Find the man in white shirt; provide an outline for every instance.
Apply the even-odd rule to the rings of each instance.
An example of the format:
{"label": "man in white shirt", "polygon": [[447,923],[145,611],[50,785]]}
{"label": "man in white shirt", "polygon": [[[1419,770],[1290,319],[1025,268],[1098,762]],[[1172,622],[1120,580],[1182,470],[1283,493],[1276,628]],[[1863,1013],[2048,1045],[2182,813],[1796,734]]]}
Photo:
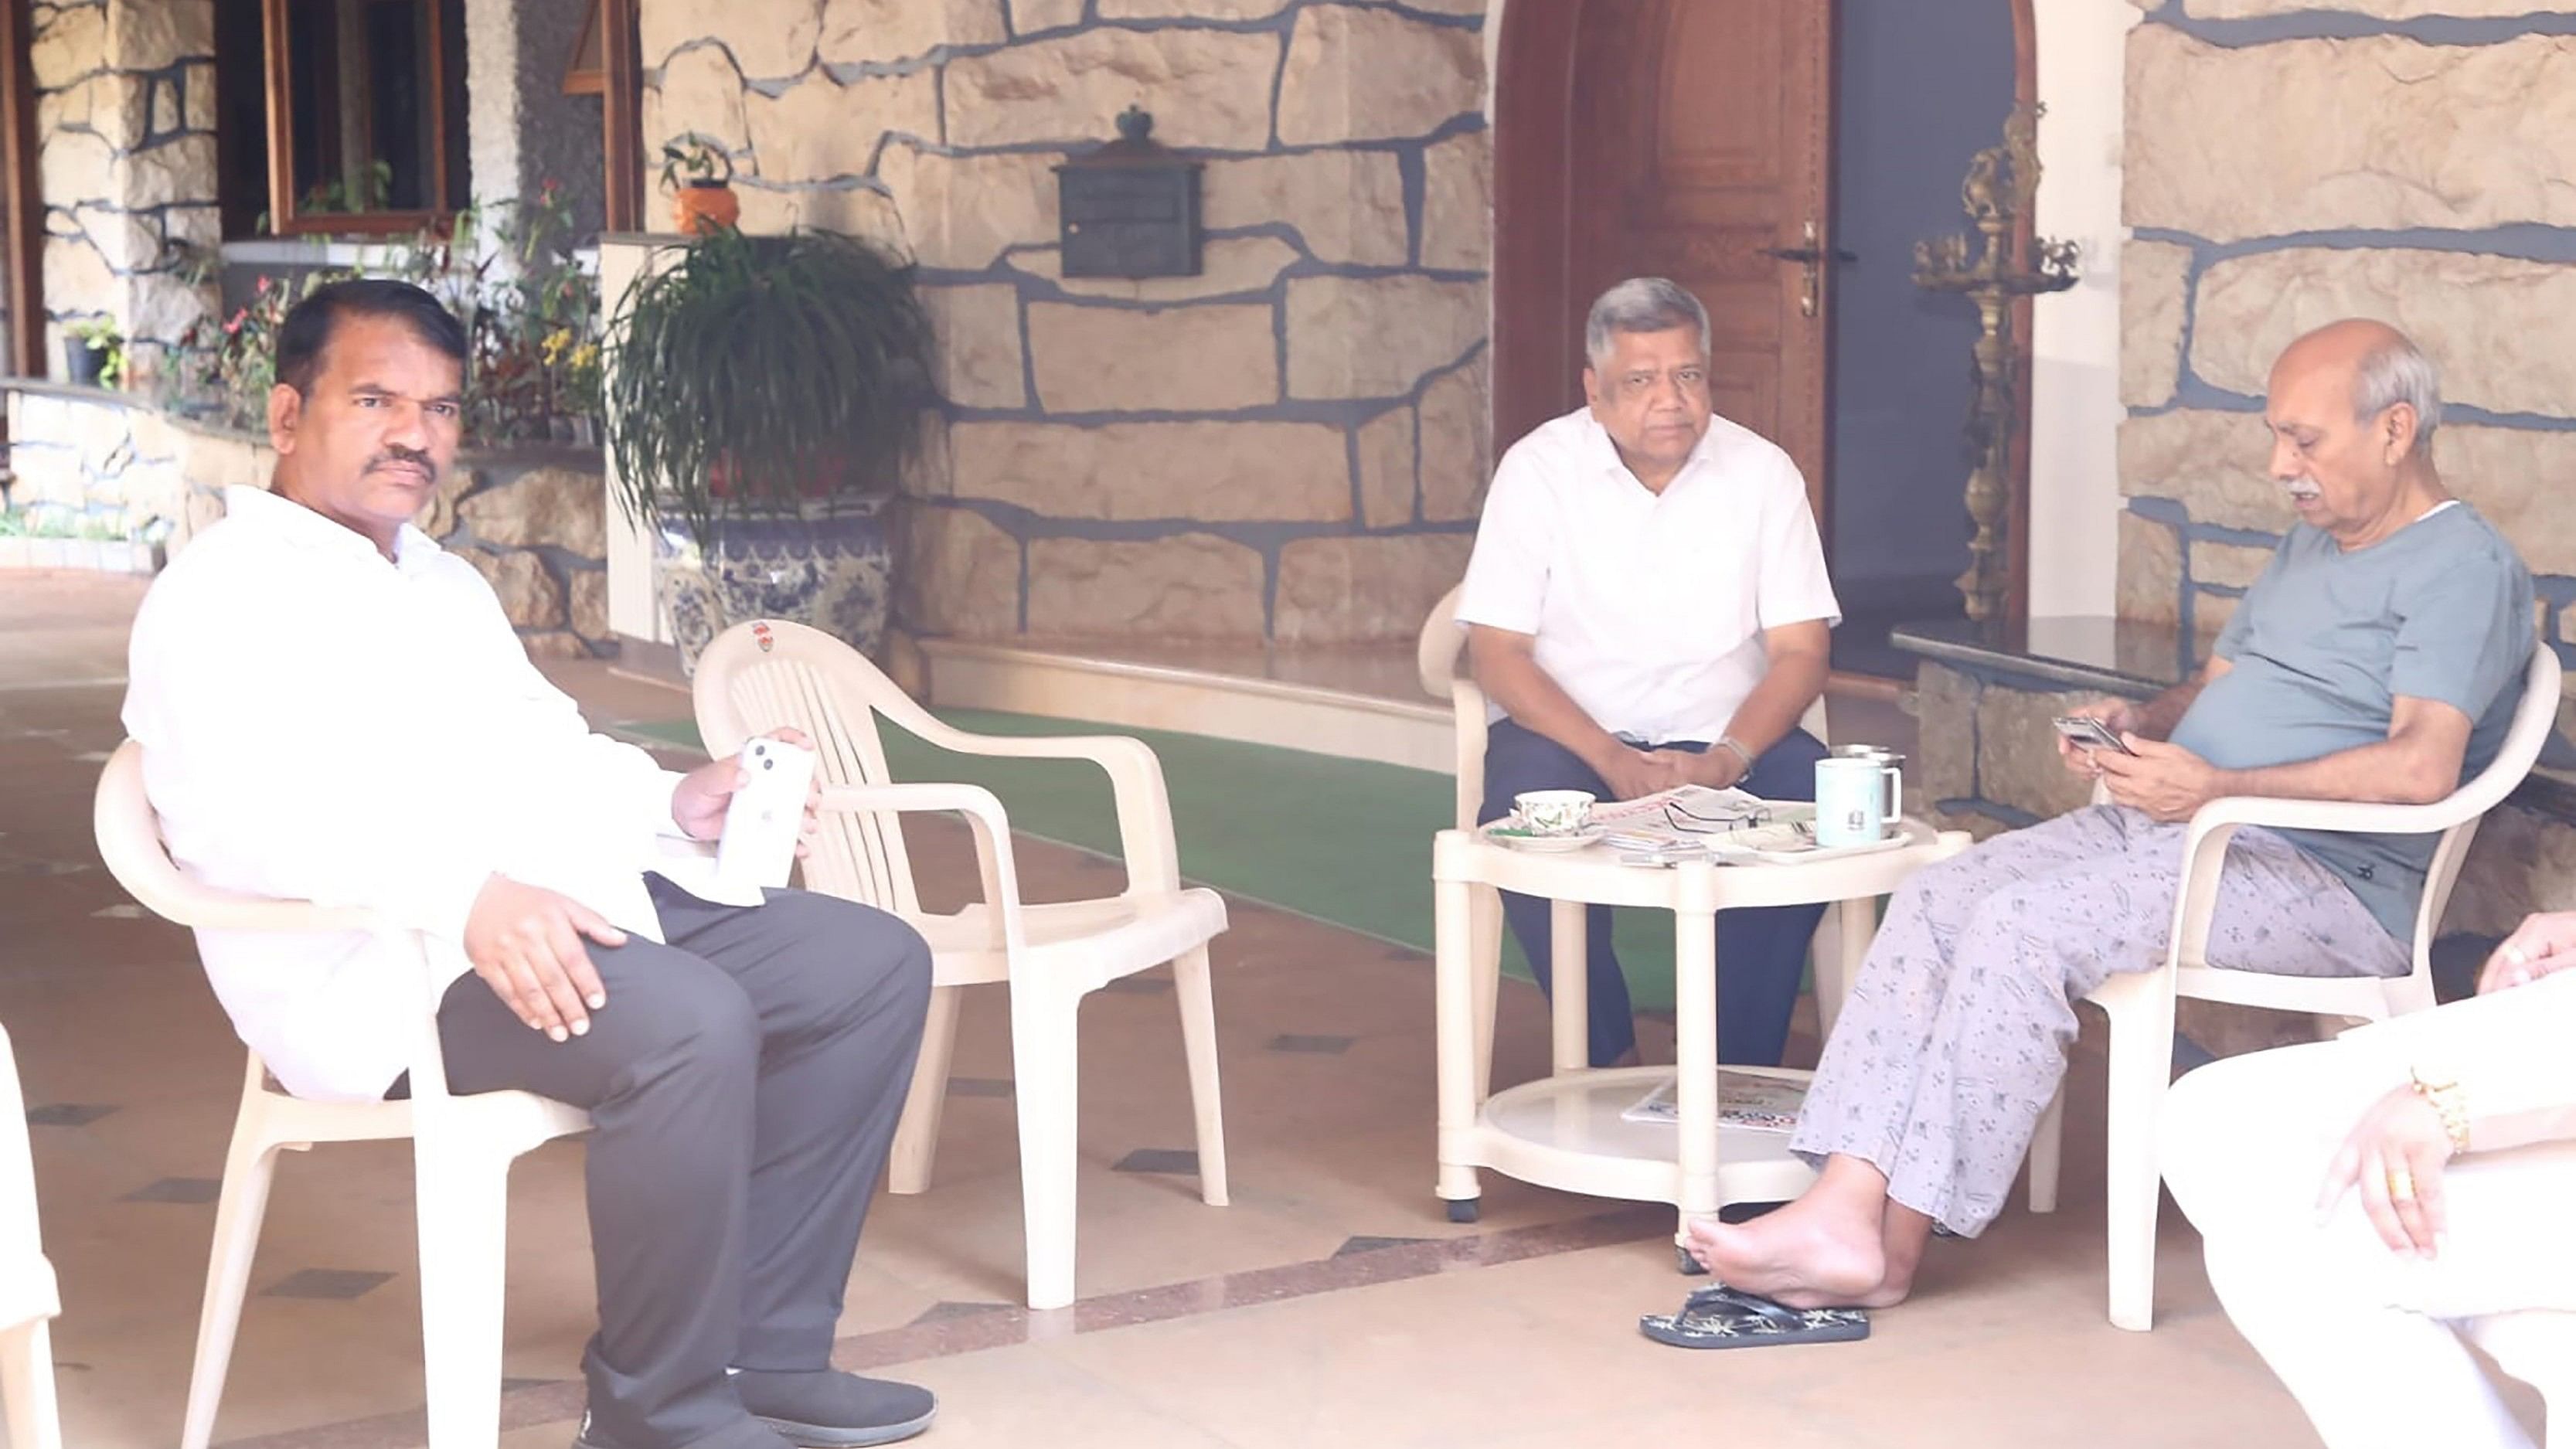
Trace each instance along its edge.
{"label": "man in white shirt", "polygon": [[[1484,820],[1510,814],[1515,796],[1536,789],[1584,789],[1603,799],[1630,799],[1684,784],[1743,788],[1765,798],[1810,800],[1822,745],[1797,726],[1826,683],[1831,628],[1840,616],[1801,475],[1783,450],[1711,409],[1707,312],[1684,288],[1658,277],[1613,286],[1592,305],[1586,333],[1585,408],[1542,425],[1504,455],[1490,490],[1457,610],[1476,677],[1497,706],[1486,758]],[[1778,1064],[1819,906],[1729,911],[1719,915],[1719,1060],[1732,1063]],[[1610,941],[1608,909],[1590,909],[1587,972],[1591,1063],[1604,1066],[1629,1058],[1636,1042],[1628,992]],[[1543,989],[1551,982],[1548,903],[1506,893],[1505,914]]]}
{"label": "man in white shirt", "polygon": [[929,953],[917,933],[883,912],[793,890],[723,904],[673,883],[682,863],[656,864],[656,837],[716,838],[741,770],[731,761],[666,773],[641,751],[589,732],[573,703],[535,671],[481,574],[408,524],[451,468],[460,437],[466,333],[425,291],[364,280],[321,288],[283,324],[268,417],[278,461],[271,491],[231,489],[227,513],[157,580],[134,625],[125,718],[174,859],[208,885],[373,911],[399,929],[372,935],[199,934],[208,976],[241,1035],[297,1095],[358,1100],[405,1093],[427,952],[448,1079],[456,1093],[528,1089],[590,1110],[587,1177],[601,1327],[584,1354],[590,1408],[576,1443],[587,1449],[769,1449],[880,1444],[921,1432],[935,1408],[927,1391],[832,1371],[828,1358],[860,1227],[912,1070],[929,994]]}

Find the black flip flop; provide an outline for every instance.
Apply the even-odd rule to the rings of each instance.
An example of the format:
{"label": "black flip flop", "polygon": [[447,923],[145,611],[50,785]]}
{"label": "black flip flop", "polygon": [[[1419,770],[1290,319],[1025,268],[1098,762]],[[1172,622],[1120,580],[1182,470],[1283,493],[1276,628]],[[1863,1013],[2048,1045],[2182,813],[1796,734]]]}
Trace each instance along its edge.
{"label": "black flip flop", "polygon": [[1857,1308],[1796,1309],[1762,1297],[1719,1285],[1693,1291],[1676,1313],[1641,1316],[1640,1333],[1656,1342],[1688,1349],[1722,1349],[1771,1346],[1795,1343],[1832,1343],[1866,1339],[1870,1333],[1869,1314]]}

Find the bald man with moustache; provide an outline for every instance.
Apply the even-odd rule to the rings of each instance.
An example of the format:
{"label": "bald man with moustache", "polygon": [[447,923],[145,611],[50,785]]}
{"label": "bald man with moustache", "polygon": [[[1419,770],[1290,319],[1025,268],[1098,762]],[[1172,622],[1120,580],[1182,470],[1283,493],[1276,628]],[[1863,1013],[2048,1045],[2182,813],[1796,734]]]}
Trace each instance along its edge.
{"label": "bald man with moustache", "polygon": [[[2297,520],[2226,626],[2201,672],[2146,703],[2104,702],[2090,708],[2135,754],[2061,746],[2068,769],[2104,782],[2111,800],[2004,836],[1917,875],[1896,896],[1826,1048],[1790,1146],[1821,1173],[1800,1200],[1746,1225],[1695,1224],[1690,1250],[1728,1286],[1800,1308],[1891,1305],[1905,1299],[1934,1226],[1973,1237],[2000,1211],[2038,1120],[2057,1092],[2077,1023],[2072,1003],[2115,973],[2155,969],[2167,955],[2186,822],[2206,802],[2231,795],[2418,805],[2440,800],[2496,757],[2534,644],[2534,585],[2512,546],[2490,522],[2446,491],[2430,456],[2441,407],[2434,366],[2406,337],[2381,323],[2344,320],[2297,339],[2271,371],[2265,418],[2273,439],[2270,468]],[[2293,975],[2400,975],[2435,838],[2243,829],[2230,844],[2208,950],[2212,966]]]}

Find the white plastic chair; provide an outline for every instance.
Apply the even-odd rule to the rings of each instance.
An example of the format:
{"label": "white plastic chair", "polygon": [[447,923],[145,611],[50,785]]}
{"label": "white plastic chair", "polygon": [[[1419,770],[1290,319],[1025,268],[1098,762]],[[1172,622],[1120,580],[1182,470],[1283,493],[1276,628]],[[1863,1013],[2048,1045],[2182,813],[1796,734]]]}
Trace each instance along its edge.
{"label": "white plastic chair", "polygon": [[[889,1190],[909,1194],[927,1190],[951,1062],[962,986],[1008,982],[1031,1308],[1062,1307],[1075,1299],[1077,1012],[1083,996],[1118,978],[1172,963],[1195,1120],[1201,1196],[1212,1207],[1229,1201],[1207,943],[1227,927],[1225,902],[1212,890],[1181,887],[1168,800],[1158,760],[1145,744],[1125,737],[994,737],[954,730],[909,698],[868,659],[824,632],[772,619],[736,625],[707,646],[693,676],[696,721],[710,754],[724,758],[757,734],[792,725],[815,740],[827,814],[821,840],[802,867],[807,887],[890,911],[920,928],[934,951],[934,990],[920,1058],[890,1155]],[[1109,774],[1128,883],[1117,896],[1062,903],[1021,904],[1005,814],[991,793],[969,785],[891,785],[876,717],[943,749],[984,757],[1090,761]],[[896,813],[924,809],[964,811],[975,824],[984,900],[947,916],[923,912]]]}
{"label": "white plastic chair", "polygon": [[13,1053],[5,1030],[0,1030],[0,1408],[5,1410],[10,1449],[62,1449],[49,1325],[61,1311],[56,1272],[43,1252],[25,1109]]}
{"label": "white plastic chair", "polygon": [[[487,1449],[498,1442],[502,1370],[507,1171],[515,1157],[549,1140],[587,1130],[585,1111],[520,1090],[449,1096],[435,1017],[437,994],[446,983],[428,980],[424,956],[423,997],[407,1102],[304,1101],[273,1087],[257,1053],[248,1056],[242,1097],[222,1182],[181,1448],[205,1449],[211,1438],[278,1153],[326,1142],[411,1138],[414,1148],[428,1434],[431,1449]],[[141,746],[127,740],[108,760],[95,800],[95,832],[104,861],[124,889],[155,914],[191,928],[271,932],[390,930],[365,912],[249,897],[203,887],[170,862],[144,789]]]}
{"label": "white plastic chair", "polygon": [[[1452,701],[1455,745],[1455,824],[1459,830],[1476,830],[1484,796],[1484,765],[1489,733],[1489,700],[1470,672],[1460,667],[1467,632],[1455,622],[1459,588],[1453,587],[1435,606],[1424,625],[1417,643],[1417,673],[1425,692]],[[1471,890],[1471,951],[1475,966],[1476,1079],[1480,1096],[1489,1090],[1504,924],[1500,891],[1479,885]],[[1839,914],[1829,911],[1818,925],[1810,951],[1821,1032],[1828,1035],[1847,991]],[[1800,726],[1821,742],[1828,742],[1826,702],[1820,697],[1805,712]]]}
{"label": "white plastic chair", "polygon": [[[2420,807],[2234,796],[2210,801],[2191,820],[2182,845],[2183,874],[2165,968],[2114,976],[2089,996],[2109,1019],[2107,1174],[2109,1316],[2114,1325],[2135,1331],[2151,1330],[2160,1175],[2155,1147],[2162,1096],[2170,1078],[2178,997],[2375,1020],[2434,1006],[2430,951],[2464,859],[2484,815],[2525,779],[2551,732],[2560,700],[2561,669],[2553,648],[2544,641],[2533,652],[2522,698],[2494,762],[2444,800]],[[2206,952],[2222,866],[2232,834],[2246,826],[2323,831],[2440,835],[2417,913],[2410,973],[2397,977],[2304,977],[2211,967]],[[2063,1090],[2036,1127],[2028,1159],[2032,1212],[2054,1211],[2062,1160]]]}
{"label": "white plastic chair", "polygon": [[2546,1410],[2544,1449],[2576,1449],[2576,1312],[2535,1309],[2484,1316],[2466,1323],[2467,1335],[2506,1373],[2540,1391]]}

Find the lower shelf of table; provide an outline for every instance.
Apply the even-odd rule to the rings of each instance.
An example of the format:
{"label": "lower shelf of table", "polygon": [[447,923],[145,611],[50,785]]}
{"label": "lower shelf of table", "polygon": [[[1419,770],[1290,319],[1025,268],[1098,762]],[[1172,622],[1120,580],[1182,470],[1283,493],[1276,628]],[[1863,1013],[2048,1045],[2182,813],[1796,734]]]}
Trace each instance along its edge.
{"label": "lower shelf of table", "polygon": [[[1668,1066],[1572,1072],[1509,1088],[1488,1098],[1471,1129],[1442,1135],[1440,1155],[1444,1178],[1454,1179],[1441,1195],[1458,1200],[1452,1168],[1488,1168],[1522,1181],[1586,1195],[1672,1204],[1687,1211],[1707,1212],[1732,1203],[1781,1201],[1796,1197],[1814,1178],[1814,1172],[1787,1151],[1788,1134],[1720,1126],[1714,1201],[1688,1202],[1678,1163],[1679,1124],[1623,1121],[1622,1115],[1672,1073]],[[1810,1074],[1787,1069],[1729,1068],[1804,1081]]]}

